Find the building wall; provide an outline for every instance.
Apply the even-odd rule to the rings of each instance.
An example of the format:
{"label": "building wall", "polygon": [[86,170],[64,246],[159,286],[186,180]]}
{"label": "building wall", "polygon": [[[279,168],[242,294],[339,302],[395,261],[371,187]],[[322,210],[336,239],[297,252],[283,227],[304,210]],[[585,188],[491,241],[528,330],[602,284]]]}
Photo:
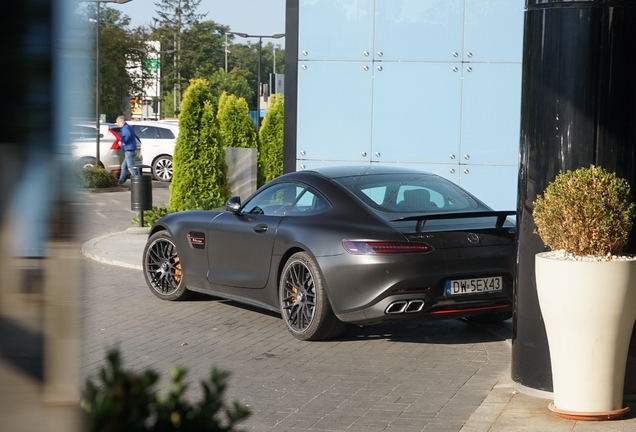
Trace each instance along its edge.
{"label": "building wall", "polygon": [[514,209],[516,205],[518,162],[524,0],[414,0],[397,2],[393,0],[287,0],[287,18],[285,172],[338,164],[398,164],[433,172],[463,186],[496,209]]}

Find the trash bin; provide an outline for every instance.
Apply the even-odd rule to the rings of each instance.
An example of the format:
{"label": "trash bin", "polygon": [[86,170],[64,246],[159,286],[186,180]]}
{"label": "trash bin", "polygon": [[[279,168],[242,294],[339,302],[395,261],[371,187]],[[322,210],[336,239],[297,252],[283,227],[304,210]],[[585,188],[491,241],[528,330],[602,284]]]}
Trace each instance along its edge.
{"label": "trash bin", "polygon": [[132,166],[132,167],[137,169],[137,175],[131,177],[131,210],[135,211],[139,211],[140,228],[144,226],[143,221],[143,210],[152,210],[152,175],[143,173],[143,169],[150,169],[152,167],[148,165],[137,164]]}

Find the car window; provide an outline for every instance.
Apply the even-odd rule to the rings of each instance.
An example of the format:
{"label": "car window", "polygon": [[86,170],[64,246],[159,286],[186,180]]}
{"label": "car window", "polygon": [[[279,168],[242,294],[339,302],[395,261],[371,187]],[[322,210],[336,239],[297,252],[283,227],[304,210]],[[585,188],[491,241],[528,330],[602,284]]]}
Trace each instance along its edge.
{"label": "car window", "polygon": [[378,205],[381,205],[385,198],[386,192],[386,186],[377,186],[373,187],[370,187],[363,190],[362,191],[367,197]]}
{"label": "car window", "polygon": [[157,128],[158,133],[160,138],[165,139],[174,139],[175,137],[174,132],[173,134],[172,130],[164,128]]}
{"label": "car window", "polygon": [[157,132],[157,128],[153,126],[134,125],[133,128],[135,132],[136,135],[141,139],[155,139],[158,137]]}
{"label": "car window", "polygon": [[366,204],[373,209],[382,212],[399,213],[455,211],[478,209],[479,205],[466,191],[449,181],[433,175],[413,175],[395,174],[393,175],[371,175],[356,177],[351,177],[335,179],[352,192]]}
{"label": "car window", "polygon": [[272,186],[260,192],[244,205],[242,212],[244,213],[270,215],[283,216],[291,205],[305,188],[295,183],[281,183]]}
{"label": "car window", "polygon": [[443,208],[445,205],[445,201],[443,195],[437,191],[429,188],[408,185],[399,188],[396,202],[399,209],[411,211],[429,211],[436,208]]}
{"label": "car window", "polygon": [[316,192],[308,188],[302,190],[300,195],[296,202],[293,205],[288,214],[291,215],[303,215],[312,214],[323,211],[329,207],[329,205],[326,199]]}
{"label": "car window", "polygon": [[[83,139],[95,139],[96,135],[96,127],[92,126],[73,125],[70,132],[72,140]],[[103,133],[99,135],[103,138]]]}

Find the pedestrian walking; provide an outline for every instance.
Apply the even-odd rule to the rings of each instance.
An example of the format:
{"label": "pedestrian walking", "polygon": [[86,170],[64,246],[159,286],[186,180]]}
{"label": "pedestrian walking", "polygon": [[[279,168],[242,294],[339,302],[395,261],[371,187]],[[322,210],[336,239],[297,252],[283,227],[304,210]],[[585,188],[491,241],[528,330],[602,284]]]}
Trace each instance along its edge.
{"label": "pedestrian walking", "polygon": [[122,163],[120,177],[117,184],[121,187],[126,180],[128,170],[130,170],[132,176],[137,175],[137,170],[132,167],[135,163],[134,159],[137,148],[137,140],[133,129],[126,121],[124,116],[119,116],[116,121],[116,122],[120,128],[120,146],[124,152],[125,157]]}

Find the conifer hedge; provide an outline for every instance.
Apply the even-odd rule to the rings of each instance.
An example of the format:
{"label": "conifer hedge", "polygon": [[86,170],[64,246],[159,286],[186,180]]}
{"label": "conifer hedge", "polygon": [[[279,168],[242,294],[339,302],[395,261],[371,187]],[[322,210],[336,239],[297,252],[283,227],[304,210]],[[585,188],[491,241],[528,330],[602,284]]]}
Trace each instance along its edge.
{"label": "conifer hedge", "polygon": [[173,179],[171,184],[170,207],[176,211],[205,207],[210,209],[222,207],[230,195],[227,178],[227,167],[224,148],[213,106],[207,80],[203,79],[193,79],[185,92],[182,100],[179,120],[180,132],[175,147],[173,158]]}
{"label": "conifer hedge", "polygon": [[235,95],[223,92],[219,100],[217,117],[219,124],[219,128],[225,147],[252,148],[257,148],[257,137],[253,122],[249,112],[248,104],[244,98],[240,98]]}
{"label": "conifer hedge", "polygon": [[284,102],[281,94],[271,95],[271,102],[262,123],[259,133],[258,162],[258,183],[259,187],[271,180],[283,174],[283,150],[284,128]]}

